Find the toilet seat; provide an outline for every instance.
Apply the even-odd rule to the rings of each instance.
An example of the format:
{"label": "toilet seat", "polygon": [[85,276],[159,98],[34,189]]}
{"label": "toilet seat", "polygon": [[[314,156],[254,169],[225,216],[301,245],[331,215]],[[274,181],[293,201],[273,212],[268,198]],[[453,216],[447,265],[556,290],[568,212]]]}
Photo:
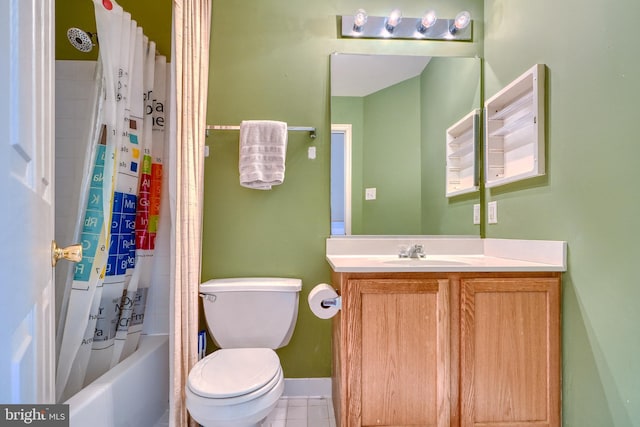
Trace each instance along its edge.
{"label": "toilet seat", "polygon": [[209,355],[197,363],[190,372],[187,385],[191,392],[199,397],[207,400],[209,405],[233,405],[255,399],[271,390],[278,382],[282,376],[280,362],[277,355],[272,349],[264,348],[235,348],[233,349],[220,349]]}
{"label": "toilet seat", "polygon": [[190,372],[185,390],[186,406],[193,419],[203,426],[228,427],[244,427],[255,426],[274,409],[284,389],[284,378],[277,354],[271,349],[260,348],[244,349],[220,349],[196,363]]}
{"label": "toilet seat", "polygon": [[284,390],[284,379],[281,372],[269,385],[248,394],[256,397],[237,404],[232,402],[238,398],[215,399],[198,396],[187,386],[185,390],[187,408],[192,417],[203,427],[245,427],[254,426],[268,415],[276,406]]}

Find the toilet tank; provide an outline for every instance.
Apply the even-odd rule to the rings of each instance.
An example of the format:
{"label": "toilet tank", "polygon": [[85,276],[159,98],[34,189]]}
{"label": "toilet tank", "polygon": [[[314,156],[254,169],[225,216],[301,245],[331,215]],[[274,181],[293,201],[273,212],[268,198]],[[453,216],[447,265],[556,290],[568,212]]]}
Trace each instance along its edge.
{"label": "toilet tank", "polygon": [[231,279],[213,279],[201,284],[200,289],[208,329],[215,343],[221,348],[237,348],[256,347],[276,349],[287,345],[293,333],[297,318],[299,295],[302,285],[301,279],[285,278],[233,278]]}

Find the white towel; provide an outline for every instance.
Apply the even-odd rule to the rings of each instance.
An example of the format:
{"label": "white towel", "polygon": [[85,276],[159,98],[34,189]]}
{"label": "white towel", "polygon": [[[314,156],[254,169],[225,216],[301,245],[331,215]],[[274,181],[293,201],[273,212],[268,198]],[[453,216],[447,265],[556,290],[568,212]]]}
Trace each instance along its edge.
{"label": "white towel", "polygon": [[240,183],[244,187],[263,190],[270,190],[272,186],[282,184],[284,179],[287,142],[287,123],[276,121],[258,121],[249,120],[241,122],[240,129],[239,163]]}

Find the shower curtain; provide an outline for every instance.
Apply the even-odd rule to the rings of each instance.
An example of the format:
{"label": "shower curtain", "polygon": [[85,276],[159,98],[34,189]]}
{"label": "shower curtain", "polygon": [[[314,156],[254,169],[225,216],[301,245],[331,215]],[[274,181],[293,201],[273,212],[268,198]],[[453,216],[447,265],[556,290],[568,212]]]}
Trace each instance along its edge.
{"label": "shower curtain", "polygon": [[94,171],[87,179],[81,199],[82,211],[76,234],[83,243],[84,256],[68,281],[64,325],[60,331],[56,389],[57,401],[65,400],[135,350],[141,328],[153,257],[155,232],[158,224],[160,192],[162,176],[165,113],[164,82],[166,59],[155,55],[155,44],[145,37],[142,30],[114,0],[93,0],[100,43],[99,69],[102,73],[101,88],[95,120],[96,128],[89,145],[87,158]]}
{"label": "shower curtain", "polygon": [[169,157],[172,164],[170,168],[170,192],[171,215],[175,222],[172,234],[172,265],[173,303],[171,309],[170,345],[172,349],[170,357],[170,376],[171,380],[170,401],[170,427],[181,427],[197,425],[188,415],[185,403],[185,389],[189,372],[197,360],[198,322],[198,290],[200,277],[204,151],[208,81],[211,9],[211,0],[174,0],[174,53],[176,97],[175,115],[177,138],[176,144],[172,144]]}

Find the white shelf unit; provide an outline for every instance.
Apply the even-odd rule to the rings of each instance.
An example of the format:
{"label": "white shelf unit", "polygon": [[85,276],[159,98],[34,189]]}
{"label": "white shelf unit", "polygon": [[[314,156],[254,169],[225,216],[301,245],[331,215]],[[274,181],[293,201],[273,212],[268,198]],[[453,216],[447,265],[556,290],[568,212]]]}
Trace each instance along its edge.
{"label": "white shelf unit", "polygon": [[480,109],[475,109],[446,130],[446,196],[451,197],[462,194],[473,192],[479,190],[479,176],[478,172],[479,154],[478,139],[479,141]]}
{"label": "white shelf unit", "polygon": [[545,64],[537,64],[485,102],[485,185],[489,188],[545,174],[545,145],[544,106]]}

